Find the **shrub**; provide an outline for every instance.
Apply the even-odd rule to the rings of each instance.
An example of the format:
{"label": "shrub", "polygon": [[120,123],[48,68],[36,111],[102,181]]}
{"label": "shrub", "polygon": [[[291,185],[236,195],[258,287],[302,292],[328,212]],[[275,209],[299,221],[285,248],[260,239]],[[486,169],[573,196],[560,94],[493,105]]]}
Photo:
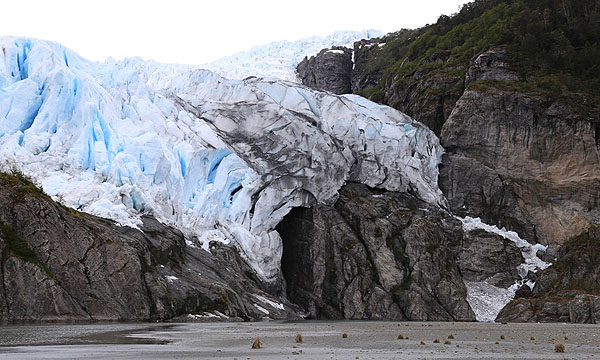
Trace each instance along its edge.
{"label": "shrub", "polygon": [[562,343],[556,343],[555,346],[554,351],[558,353],[564,353],[565,351],[565,345]]}
{"label": "shrub", "polygon": [[262,343],[261,342],[260,337],[257,337],[252,344],[251,348],[254,349],[260,349],[262,347]]}
{"label": "shrub", "polygon": [[299,333],[297,334],[295,339],[296,343],[303,343],[303,338],[301,334]]}

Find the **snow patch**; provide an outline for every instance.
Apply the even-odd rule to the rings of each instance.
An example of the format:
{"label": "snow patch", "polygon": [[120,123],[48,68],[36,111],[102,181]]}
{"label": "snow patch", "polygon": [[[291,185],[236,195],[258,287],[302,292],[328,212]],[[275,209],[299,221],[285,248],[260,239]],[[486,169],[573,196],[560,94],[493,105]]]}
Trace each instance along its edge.
{"label": "snow patch", "polygon": [[521,250],[522,254],[525,259],[525,263],[519,266],[519,275],[523,278],[526,276],[528,271],[536,272],[539,270],[544,270],[553,264],[544,262],[537,255],[538,250],[546,251],[548,247],[540,244],[532,244],[525,240],[520,238],[518,234],[513,231],[509,231],[504,228],[500,229],[497,226],[486,224],[479,218],[473,218],[468,216],[464,218],[457,217],[463,224],[463,229],[466,231],[471,231],[476,229],[480,229],[502,236],[502,237],[511,241]]}
{"label": "snow patch", "polygon": [[517,267],[518,273],[521,278],[508,288],[504,289],[493,286],[485,282],[471,282],[465,281],[467,292],[467,300],[474,312],[478,321],[494,321],[501,309],[513,299],[516,292],[521,286],[528,285],[532,290],[535,283],[526,279],[529,272],[536,272],[547,268],[552,265],[540,259],[537,255],[538,250],[546,251],[547,247],[540,244],[532,244],[522,238],[515,232],[484,223],[480,218],[473,218],[468,216],[463,218],[457,217],[462,223],[464,232],[479,229],[502,236],[502,237],[511,241],[520,249],[525,262],[521,264]]}
{"label": "snow patch", "polygon": [[201,314],[189,314],[188,313],[187,318],[194,320],[205,319],[229,319],[229,316],[226,315],[218,311],[213,311],[215,312],[204,312]]}
{"label": "snow patch", "polygon": [[253,304],[258,310],[266,315],[269,315],[270,313],[269,311],[262,307],[256,304]]}
{"label": "snow patch", "polygon": [[253,296],[260,301],[272,307],[273,308],[281,310],[284,310],[284,305],[277,302],[272,301],[264,297],[257,294],[254,294]]}
{"label": "snow patch", "polygon": [[491,285],[485,282],[476,282],[464,281],[467,291],[467,300],[475,314],[477,321],[488,322],[493,322],[504,306],[510,302],[514,297],[516,292],[520,286],[519,284],[512,284],[509,288],[505,289]]}

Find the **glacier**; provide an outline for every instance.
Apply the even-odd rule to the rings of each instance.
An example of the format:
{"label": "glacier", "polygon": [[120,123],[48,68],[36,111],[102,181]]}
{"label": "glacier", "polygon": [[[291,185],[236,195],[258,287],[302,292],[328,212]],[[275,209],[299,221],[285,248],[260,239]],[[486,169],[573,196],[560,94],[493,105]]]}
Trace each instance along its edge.
{"label": "glacier", "polygon": [[438,168],[443,150],[435,134],[423,125],[394,109],[374,103],[355,95],[338,96],[313,90],[289,81],[257,78],[229,80],[212,71],[181,65],[167,65],[135,58],[99,63],[89,61],[57,43],[27,38],[2,37],[0,70],[0,166],[5,170],[17,168],[40,184],[45,192],[65,205],[85,212],[115,220],[119,224],[135,227],[141,225],[140,214],[151,214],[161,221],[179,228],[186,234],[189,244],[210,251],[210,241],[234,244],[260,277],[267,283],[279,279],[282,242],[274,228],[293,207],[335,203],[338,190],[347,182],[360,182],[370,186],[393,191],[408,191],[431,203],[445,206],[445,200],[437,185]]}
{"label": "glacier", "polygon": [[280,41],[254,47],[249,50],[230,55],[202,65],[202,68],[211,70],[224,77],[231,79],[242,79],[252,76],[267,78],[273,78],[290,81],[297,82],[296,66],[305,58],[313,56],[323,49],[335,46],[343,46],[353,49],[354,42],[363,39],[368,39],[384,35],[381,31],[372,29],[360,31],[337,31],[327,36],[315,36],[294,41]]}

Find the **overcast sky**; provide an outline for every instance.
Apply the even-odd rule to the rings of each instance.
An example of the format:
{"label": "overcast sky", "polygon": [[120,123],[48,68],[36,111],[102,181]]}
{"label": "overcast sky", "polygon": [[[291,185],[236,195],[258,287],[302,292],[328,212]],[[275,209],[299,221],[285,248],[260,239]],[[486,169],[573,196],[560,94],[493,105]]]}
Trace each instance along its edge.
{"label": "overcast sky", "polygon": [[441,14],[449,15],[456,12],[467,0],[299,0],[295,1],[281,0],[212,1],[174,0],[157,1],[153,0],[39,0],[18,1],[1,1],[0,35],[28,36],[59,42],[90,60],[103,60],[109,56],[119,59],[128,56],[137,56],[162,62],[192,64],[198,65],[258,45],[280,40],[295,40],[316,35],[327,35],[337,30],[353,30],[376,29],[387,32],[416,27],[435,22]]}

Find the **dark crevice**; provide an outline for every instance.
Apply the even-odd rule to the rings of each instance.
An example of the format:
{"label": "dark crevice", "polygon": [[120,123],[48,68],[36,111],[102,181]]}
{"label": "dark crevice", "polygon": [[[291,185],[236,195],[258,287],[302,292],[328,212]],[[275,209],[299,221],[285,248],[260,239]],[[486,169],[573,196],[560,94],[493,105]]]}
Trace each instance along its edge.
{"label": "dark crevice", "polygon": [[296,289],[300,290],[304,287],[300,284],[303,278],[309,282],[313,279],[312,269],[309,264],[305,264],[301,257],[305,254],[308,249],[307,245],[300,237],[302,232],[302,228],[308,224],[306,217],[309,215],[311,210],[307,208],[293,208],[284,218],[276,228],[281,237],[283,245],[283,250],[281,262],[281,268],[283,276],[287,286],[287,293],[288,299],[306,309],[309,304],[296,298]]}

